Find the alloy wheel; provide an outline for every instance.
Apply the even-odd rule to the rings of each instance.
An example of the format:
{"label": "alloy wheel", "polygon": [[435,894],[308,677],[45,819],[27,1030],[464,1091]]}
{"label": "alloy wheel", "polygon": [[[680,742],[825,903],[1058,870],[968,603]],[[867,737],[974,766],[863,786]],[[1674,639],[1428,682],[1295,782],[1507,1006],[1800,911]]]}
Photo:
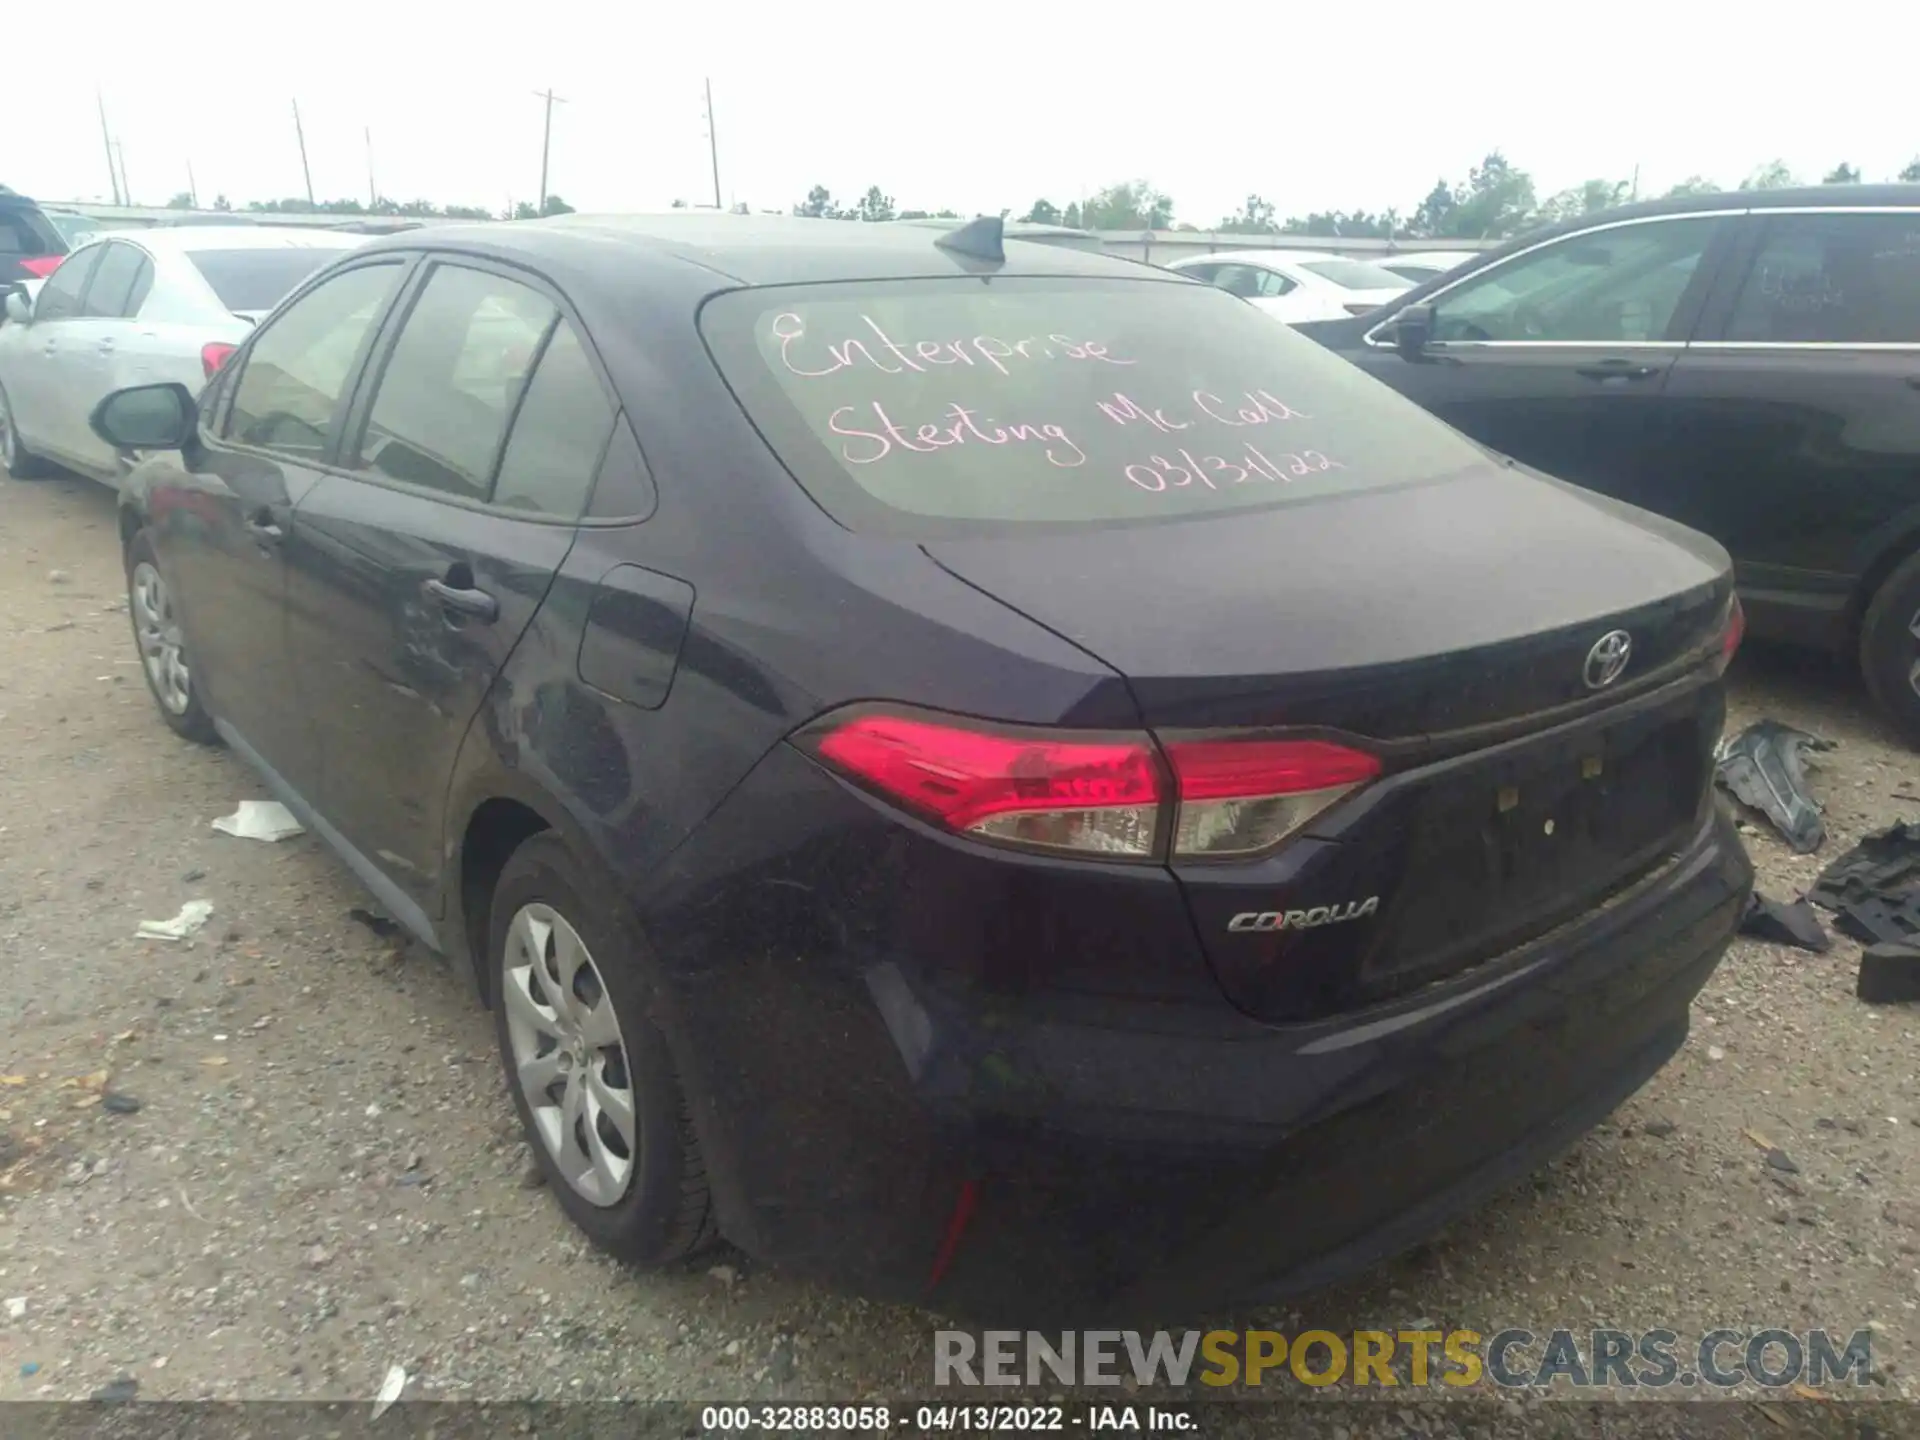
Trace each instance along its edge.
{"label": "alloy wheel", "polygon": [[17,455],[17,443],[13,425],[10,407],[4,395],[0,395],[0,468],[4,468],[11,477],[15,466]]}
{"label": "alloy wheel", "polygon": [[1920,696],[1920,610],[1917,610],[1910,620],[1908,628],[1910,634],[1916,641],[1916,651],[1911,661],[1908,676],[1908,684],[1916,696]]}
{"label": "alloy wheel", "polygon": [[175,716],[185,714],[191,703],[191,682],[182,633],[173,612],[170,595],[164,580],[151,561],[141,560],[134,569],[130,586],[134,620],[142,661],[159,702]]}
{"label": "alloy wheel", "polygon": [[546,1151],[569,1186],[589,1203],[605,1209],[619,1203],[631,1186],[638,1143],[633,1074],[619,1022],[602,976],[585,943],[567,920],[549,905],[530,902],[515,914],[508,928],[502,960],[501,989],[514,1077]]}

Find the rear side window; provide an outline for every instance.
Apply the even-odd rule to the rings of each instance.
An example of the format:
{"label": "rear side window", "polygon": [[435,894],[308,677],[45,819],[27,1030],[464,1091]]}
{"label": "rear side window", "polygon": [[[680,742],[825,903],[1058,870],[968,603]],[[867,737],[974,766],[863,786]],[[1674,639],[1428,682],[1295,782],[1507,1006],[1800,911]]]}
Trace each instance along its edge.
{"label": "rear side window", "polygon": [[991,277],[735,291],[709,301],[700,319],[713,353],[754,422],[805,489],[850,528],[924,536],[1038,524],[1077,525],[1159,521],[1290,503],[1439,479],[1483,458],[1470,442],[1325,349],[1217,290],[1164,280]]}
{"label": "rear side window", "polygon": [[320,458],[328,448],[333,417],[363,344],[385,310],[403,267],[398,263],[359,266],[324,280],[267,323],[253,340],[230,407],[227,433],[232,440],[307,458]]}
{"label": "rear side window", "polygon": [[558,519],[577,519],[584,509],[614,421],[614,410],[604,393],[582,343],[570,323],[561,318],[540,359],[514,422],[493,492],[494,504]]}
{"label": "rear side window", "polygon": [[151,285],[151,264],[142,252],[125,243],[107,242],[85,297],[83,313],[90,318],[119,318],[134,315]]}
{"label": "rear side window", "polygon": [[1300,268],[1347,290],[1406,289],[1404,280],[1387,268],[1361,261],[1335,259],[1300,262]]}
{"label": "rear side window", "polygon": [[379,380],[360,453],[360,466],[390,479],[442,491],[471,500],[486,500],[510,417],[558,309],[540,292],[493,273],[442,263],[433,270],[407,318]]}
{"label": "rear side window", "polygon": [[341,256],[341,249],[316,247],[188,251],[189,259],[224,307],[232,312],[264,312],[273,309],[283,298],[317,270]]}
{"label": "rear side window", "polygon": [[1730,341],[1785,343],[1920,343],[1920,210],[1905,214],[1808,214],[1769,219],[1764,240],[1744,283],[1725,337]]}
{"label": "rear side window", "polygon": [[35,209],[0,204],[0,265],[20,260],[64,253],[68,246],[48,220]]}

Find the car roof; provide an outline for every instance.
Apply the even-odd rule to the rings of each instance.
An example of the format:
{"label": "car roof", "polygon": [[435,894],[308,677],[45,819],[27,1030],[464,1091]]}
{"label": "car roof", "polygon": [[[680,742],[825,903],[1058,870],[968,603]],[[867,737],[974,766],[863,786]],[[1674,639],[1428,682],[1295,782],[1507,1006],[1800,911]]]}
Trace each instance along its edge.
{"label": "car roof", "polygon": [[1019,242],[1015,226],[1008,229],[1004,264],[958,254],[935,243],[941,237],[922,226],[792,217],[682,211],[647,215],[565,215],[540,220],[439,225],[371,242],[367,250],[455,250],[590,273],[605,283],[613,266],[653,265],[694,277],[705,271],[709,289],[849,280],[924,278],[983,273],[1131,278],[1152,278],[1140,264],[1061,246]]}
{"label": "car roof", "polygon": [[87,238],[88,245],[107,239],[130,241],[154,253],[188,253],[211,250],[296,249],[319,248],[345,250],[364,244],[364,237],[326,229],[295,227],[261,227],[210,224],[158,227],[135,230],[104,230]]}

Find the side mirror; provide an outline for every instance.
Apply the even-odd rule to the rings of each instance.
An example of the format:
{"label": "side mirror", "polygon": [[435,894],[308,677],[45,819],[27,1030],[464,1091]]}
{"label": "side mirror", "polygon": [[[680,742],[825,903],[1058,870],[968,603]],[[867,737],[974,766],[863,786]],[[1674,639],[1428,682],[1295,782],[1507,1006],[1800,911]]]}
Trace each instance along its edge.
{"label": "side mirror", "polygon": [[1423,358],[1433,333],[1435,313],[1431,303],[1416,303],[1403,308],[1396,317],[1394,323],[1395,346],[1404,359],[1417,361]]}
{"label": "side mirror", "polygon": [[7,318],[23,325],[32,323],[33,304],[22,291],[16,287],[9,290],[5,300],[5,313]]}
{"label": "side mirror", "polygon": [[191,392],[178,382],[131,387],[110,393],[93,408],[89,423],[96,434],[117,450],[177,450],[191,442],[197,427],[197,408]]}

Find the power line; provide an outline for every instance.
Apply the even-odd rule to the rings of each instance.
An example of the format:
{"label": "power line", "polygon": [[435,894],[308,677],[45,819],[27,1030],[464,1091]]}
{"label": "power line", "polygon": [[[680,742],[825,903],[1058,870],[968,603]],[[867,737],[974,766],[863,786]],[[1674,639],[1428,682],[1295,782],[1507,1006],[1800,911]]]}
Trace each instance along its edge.
{"label": "power line", "polygon": [[564,96],[558,98],[550,88],[543,92],[532,92],[537,96],[543,98],[545,102],[539,199],[537,208],[538,214],[544,214],[548,195],[548,176],[552,114],[554,103],[568,103]]}

